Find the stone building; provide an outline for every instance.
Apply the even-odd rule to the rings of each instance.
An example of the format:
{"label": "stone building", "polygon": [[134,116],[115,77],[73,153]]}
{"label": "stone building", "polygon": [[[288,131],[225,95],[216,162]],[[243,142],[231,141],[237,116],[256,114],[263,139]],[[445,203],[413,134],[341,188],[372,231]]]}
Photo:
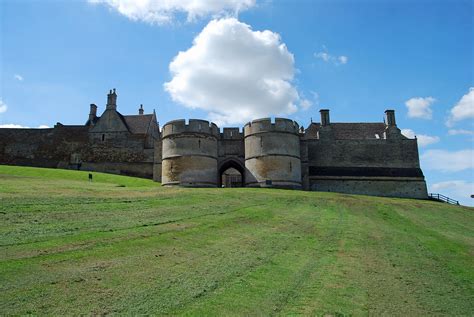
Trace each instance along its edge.
{"label": "stone building", "polygon": [[151,178],[165,186],[216,187],[242,186],[247,187],[268,187],[349,193],[396,197],[427,198],[426,184],[419,163],[417,140],[404,137],[397,127],[393,110],[385,110],[385,123],[334,123],[330,121],[329,110],[321,110],[321,123],[312,123],[306,130],[290,119],[277,118],[273,120],[267,118],[255,120],[246,124],[242,131],[238,128],[219,128],[216,124],[203,120],[177,120],[166,123],[160,131],[155,112],[146,115],[142,106],[138,109],[138,115],[122,115],[117,110],[117,95],[114,89],[109,92],[105,111],[97,117],[97,106],[92,103],[86,124],[76,126],[57,124],[51,129],[0,129],[0,164],[22,165],[98,171]]}

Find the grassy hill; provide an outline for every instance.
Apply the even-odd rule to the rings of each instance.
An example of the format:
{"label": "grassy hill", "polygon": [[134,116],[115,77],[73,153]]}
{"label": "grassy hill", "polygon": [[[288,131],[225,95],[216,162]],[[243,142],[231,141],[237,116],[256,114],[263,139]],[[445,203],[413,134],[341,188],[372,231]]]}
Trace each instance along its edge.
{"label": "grassy hill", "polygon": [[471,315],[474,311],[474,209],[424,201],[310,192],[261,189],[198,189],[164,188],[149,180],[94,173],[94,183],[89,183],[84,172],[0,166],[0,314],[126,314],[249,315],[329,314],[380,315]]}

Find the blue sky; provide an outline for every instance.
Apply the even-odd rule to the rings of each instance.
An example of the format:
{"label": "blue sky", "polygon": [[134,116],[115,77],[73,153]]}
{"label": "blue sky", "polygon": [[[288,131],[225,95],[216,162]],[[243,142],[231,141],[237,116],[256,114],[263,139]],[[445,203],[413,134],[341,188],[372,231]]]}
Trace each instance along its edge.
{"label": "blue sky", "polygon": [[[395,109],[398,125],[405,133],[418,135],[422,167],[431,191],[444,193],[472,206],[473,182],[474,99],[473,56],[474,30],[472,1],[451,0],[413,1],[404,0],[266,1],[243,0],[223,1],[221,6],[202,0],[199,8],[186,6],[186,0],[176,1],[176,5],[164,8],[157,2],[137,2],[116,0],[74,1],[19,1],[3,0],[0,4],[1,35],[0,125],[52,126],[58,121],[64,124],[84,124],[90,103],[97,103],[100,113],[104,110],[107,90],[117,88],[119,111],[125,114],[136,113],[139,105],[144,104],[146,113],[156,109],[160,124],[179,118],[210,118],[223,125],[240,125],[253,116],[265,115],[290,117],[307,127],[311,119],[319,121],[319,108],[330,108],[332,122],[381,122],[385,108]],[[267,78],[262,88],[254,82],[255,78]],[[243,97],[239,89],[251,92]],[[259,57],[262,63],[252,64]]]}

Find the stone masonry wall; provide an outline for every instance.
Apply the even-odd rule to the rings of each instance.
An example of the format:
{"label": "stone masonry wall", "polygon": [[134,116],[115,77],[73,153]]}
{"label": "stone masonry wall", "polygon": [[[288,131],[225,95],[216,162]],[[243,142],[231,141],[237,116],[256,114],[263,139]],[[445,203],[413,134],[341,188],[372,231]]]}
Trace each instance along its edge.
{"label": "stone masonry wall", "polygon": [[138,137],[125,134],[115,135],[108,134],[103,142],[100,137],[90,136],[88,126],[68,126],[58,125],[51,129],[0,129],[0,164],[55,168],[78,169],[105,172],[149,178],[153,178],[154,149],[144,149],[144,137]]}

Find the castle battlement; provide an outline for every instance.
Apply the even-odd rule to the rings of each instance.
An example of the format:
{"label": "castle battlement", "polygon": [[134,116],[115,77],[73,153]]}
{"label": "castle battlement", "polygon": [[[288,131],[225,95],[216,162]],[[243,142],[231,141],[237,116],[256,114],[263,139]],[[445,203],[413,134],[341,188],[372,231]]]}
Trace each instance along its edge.
{"label": "castle battlement", "polygon": [[207,134],[213,136],[217,138],[220,136],[220,131],[216,124],[205,120],[195,119],[190,119],[187,124],[185,119],[179,120],[174,120],[167,123],[163,126],[162,133],[162,137],[165,138],[171,135],[183,134],[188,133],[194,133]]}
{"label": "castle battlement", "polygon": [[221,139],[232,140],[236,140],[243,139],[243,132],[241,132],[239,128],[235,127],[231,128],[223,128],[223,132],[221,133],[220,134]]}
{"label": "castle battlement", "polygon": [[261,119],[254,120],[248,123],[244,127],[244,135],[246,136],[258,133],[269,132],[282,132],[286,133],[299,134],[299,125],[297,122],[290,119],[282,118],[275,118],[275,122],[272,122],[271,118],[263,118]]}

